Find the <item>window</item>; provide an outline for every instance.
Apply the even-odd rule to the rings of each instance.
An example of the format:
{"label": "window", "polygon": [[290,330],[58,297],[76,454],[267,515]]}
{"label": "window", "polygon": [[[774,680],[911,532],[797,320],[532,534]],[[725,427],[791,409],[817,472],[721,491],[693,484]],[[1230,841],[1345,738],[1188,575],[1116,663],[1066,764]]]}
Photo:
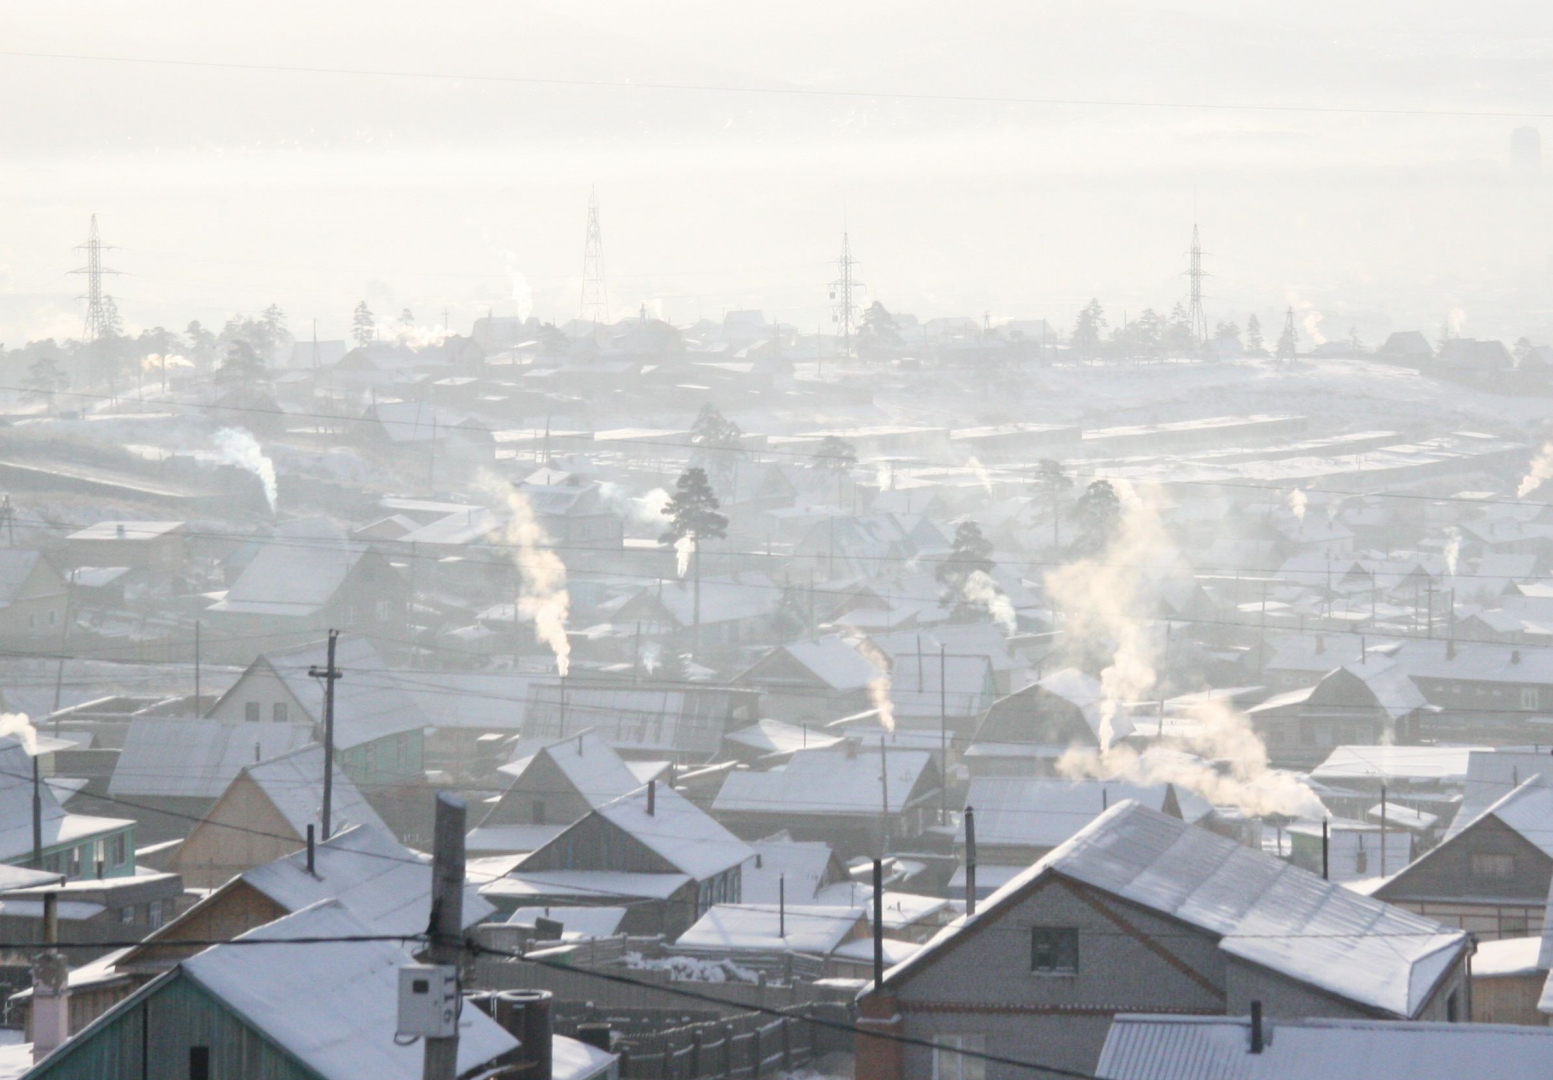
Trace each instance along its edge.
{"label": "window", "polygon": [[272,719],[276,722],[287,722],[289,715],[289,707],[287,702],[277,702],[272,705]]}
{"label": "window", "polygon": [[245,705],[245,720],[249,722],[258,722],[261,718],[261,705],[257,702],[247,702]]}
{"label": "window", "polygon": [[191,1046],[189,1050],[189,1067],[188,1072],[189,1080],[210,1080],[210,1051],[208,1046]]}
{"label": "window", "polygon": [[147,904],[146,912],[147,916],[147,924],[150,928],[155,929],[161,926],[163,921],[163,909],[161,901],[153,901]]}
{"label": "window", "polygon": [[934,1041],[938,1044],[933,1050],[933,1080],[985,1080],[985,1061],[980,1058],[966,1056],[963,1052],[986,1053],[986,1037],[982,1035],[950,1035],[937,1037]]}
{"label": "window", "polygon": [[111,841],[112,847],[112,864],[116,866],[123,866],[127,860],[128,852],[126,834],[120,833],[114,836]]}
{"label": "window", "polygon": [[531,819],[533,824],[540,825],[546,824],[546,802],[540,798],[532,801],[531,814]]}
{"label": "window", "polygon": [[376,620],[381,623],[389,621],[392,615],[392,605],[390,601],[386,600],[377,600],[375,606]]}
{"label": "window", "polygon": [[1534,711],[1540,708],[1539,701],[1539,692],[1538,688],[1532,687],[1523,687],[1520,692],[1521,702],[1521,709],[1527,711]]}
{"label": "window", "polygon": [[1031,970],[1038,973],[1059,974],[1076,974],[1078,961],[1078,930],[1073,928],[1033,927],[1031,933]]}
{"label": "window", "polygon": [[126,925],[132,925],[135,920],[135,913],[133,905],[127,905],[119,909],[119,916],[121,924]]}
{"label": "window", "polygon": [[1508,879],[1514,875],[1514,856],[1509,854],[1487,853],[1473,853],[1471,857],[1471,867],[1473,876],[1500,879]]}
{"label": "window", "polygon": [[1459,1010],[1457,992],[1453,990],[1448,997],[1446,1003],[1446,1016],[1447,1022],[1453,1023],[1458,1021],[1458,1014]]}

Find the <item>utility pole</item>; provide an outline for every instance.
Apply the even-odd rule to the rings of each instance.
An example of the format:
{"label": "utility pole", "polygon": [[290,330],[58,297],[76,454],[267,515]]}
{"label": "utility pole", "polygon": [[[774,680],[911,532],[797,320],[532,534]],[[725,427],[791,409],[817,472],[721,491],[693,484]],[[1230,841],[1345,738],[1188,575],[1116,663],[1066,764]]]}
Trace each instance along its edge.
{"label": "utility pole", "polygon": [[[463,893],[465,885],[465,829],[467,810],[464,800],[448,792],[441,792],[436,796],[433,851],[429,960],[434,965],[460,967],[463,959]],[[455,1034],[447,1038],[425,1038],[422,1080],[455,1080],[457,1071],[458,1037],[455,1029]]]}
{"label": "utility pole", "polygon": [[862,289],[863,285],[853,277],[854,268],[859,264],[850,257],[849,234],[844,229],[842,253],[838,262],[839,278],[831,284],[830,295],[834,308],[832,319],[841,340],[841,356],[847,356],[851,353],[853,332],[856,316],[856,305],[854,293]]}
{"label": "utility pole", "polygon": [[42,814],[39,757],[35,746],[32,758],[32,794],[31,799],[32,821],[32,861],[33,869],[43,870],[42,841]]}
{"label": "utility pole", "polygon": [[196,717],[200,716],[202,708],[201,699],[201,620],[196,619],[194,631],[194,708]]}
{"label": "utility pole", "polygon": [[590,189],[581,302],[581,319],[597,326],[609,323],[609,305],[605,280],[603,250],[599,217],[599,206],[595,190]]}
{"label": "utility pole", "polygon": [[66,594],[60,640],[60,654],[57,665],[53,699],[54,733],[58,737],[60,723],[58,716],[61,705],[63,674],[69,640],[69,630],[73,597],[73,590],[76,578],[76,571],[71,569],[66,579]]}
{"label": "utility pole", "polygon": [[941,642],[940,649],[940,695],[941,717],[941,761],[940,824],[947,824],[947,782],[948,772],[947,746],[946,661],[946,646]]}
{"label": "utility pole", "polygon": [[[312,677],[323,679],[325,684],[325,716],[323,786],[321,821],[321,840],[326,843],[331,835],[332,793],[332,771],[334,751],[334,716],[335,682],[344,676],[335,663],[338,631],[331,628],[328,632],[326,667],[310,666],[308,674]],[[462,861],[462,833],[460,833],[460,861]]]}
{"label": "utility pole", "polygon": [[1189,258],[1189,268],[1187,272],[1190,284],[1190,303],[1188,315],[1190,330],[1194,345],[1200,347],[1208,342],[1208,328],[1203,303],[1202,280],[1206,275],[1202,268],[1202,250],[1200,245],[1198,227],[1194,221]]}

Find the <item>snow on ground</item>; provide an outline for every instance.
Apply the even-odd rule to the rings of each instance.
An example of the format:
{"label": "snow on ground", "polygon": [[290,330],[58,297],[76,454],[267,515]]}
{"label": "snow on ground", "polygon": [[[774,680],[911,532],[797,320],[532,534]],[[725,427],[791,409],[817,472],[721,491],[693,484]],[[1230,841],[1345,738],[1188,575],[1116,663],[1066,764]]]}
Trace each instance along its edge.
{"label": "snow on ground", "polygon": [[728,960],[718,960],[679,956],[647,959],[636,953],[627,952],[624,958],[626,967],[638,970],[667,971],[676,981],[688,981],[717,983],[728,982],[757,983],[758,973]]}

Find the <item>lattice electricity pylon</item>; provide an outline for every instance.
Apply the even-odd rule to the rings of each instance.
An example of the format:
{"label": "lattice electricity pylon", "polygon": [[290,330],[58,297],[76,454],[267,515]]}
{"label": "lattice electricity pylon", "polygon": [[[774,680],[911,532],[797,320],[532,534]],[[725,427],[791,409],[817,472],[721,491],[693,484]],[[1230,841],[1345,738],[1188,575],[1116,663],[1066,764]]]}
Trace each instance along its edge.
{"label": "lattice electricity pylon", "polygon": [[1190,261],[1187,273],[1190,283],[1190,299],[1188,319],[1194,344],[1200,347],[1208,342],[1208,326],[1203,304],[1202,279],[1207,276],[1202,267],[1202,251],[1199,240],[1198,225],[1194,223],[1189,254]]}
{"label": "lattice electricity pylon", "polygon": [[112,310],[113,298],[103,292],[102,276],[121,272],[102,266],[101,256],[102,250],[113,250],[101,244],[96,216],[91,216],[88,240],[84,245],[77,246],[73,250],[86,253],[86,265],[69,272],[87,275],[87,293],[77,299],[87,300],[83,334],[84,342],[91,343],[116,331]]}
{"label": "lattice electricity pylon", "polygon": [[589,208],[585,246],[581,307],[581,320],[598,324],[607,324],[609,320],[609,305],[605,279],[603,250],[596,191],[590,190]]}
{"label": "lattice electricity pylon", "polygon": [[841,349],[844,355],[851,355],[854,328],[857,323],[857,307],[854,294],[863,288],[862,283],[854,278],[853,272],[858,263],[850,257],[849,234],[844,231],[842,255],[838,261],[839,277],[831,284],[830,295],[834,308],[832,319],[841,342]]}

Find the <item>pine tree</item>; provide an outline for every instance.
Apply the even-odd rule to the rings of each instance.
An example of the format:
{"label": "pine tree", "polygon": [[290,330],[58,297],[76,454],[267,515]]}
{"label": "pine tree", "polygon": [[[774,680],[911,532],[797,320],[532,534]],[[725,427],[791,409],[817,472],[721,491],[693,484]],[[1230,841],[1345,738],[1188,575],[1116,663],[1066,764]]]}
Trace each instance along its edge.
{"label": "pine tree", "polygon": [[1107,325],[1103,310],[1097,298],[1093,298],[1078,314],[1071,340],[1072,347],[1082,358],[1093,359],[1099,355],[1105,329]]}
{"label": "pine tree", "polygon": [[938,567],[936,573],[937,580],[952,594],[960,594],[967,579],[977,570],[989,574],[995,565],[990,557],[994,549],[993,543],[984,537],[978,524],[973,520],[967,520],[960,523],[957,527],[950,554]]}
{"label": "pine tree", "polygon": [[1054,548],[1060,547],[1060,532],[1061,500],[1073,486],[1073,480],[1064,469],[1061,463],[1052,459],[1043,459],[1038,464],[1036,473],[1031,483],[1032,492],[1047,502],[1052,518],[1052,535]]}
{"label": "pine tree", "polygon": [[1265,355],[1265,344],[1262,333],[1260,321],[1257,314],[1253,313],[1248,316],[1245,334],[1245,347],[1247,352],[1253,355]]}
{"label": "pine tree", "polygon": [[1113,486],[1106,479],[1097,479],[1089,484],[1070,509],[1070,514],[1077,522],[1078,534],[1073,546],[1075,550],[1084,553],[1097,553],[1104,550],[1110,542],[1121,516],[1120,500]]}
{"label": "pine tree", "polygon": [[364,347],[375,339],[376,333],[375,318],[365,302],[361,300],[353,312],[352,327],[353,336],[358,346]]}
{"label": "pine tree", "polygon": [[701,549],[703,540],[724,538],[727,534],[728,519],[718,512],[720,504],[703,469],[692,467],[684,472],[677,481],[675,494],[664,509],[664,515],[670,519],[670,525],[660,538],[661,545],[674,545],[688,538],[692,543],[692,565],[694,577],[693,624],[693,642],[699,652]]}

